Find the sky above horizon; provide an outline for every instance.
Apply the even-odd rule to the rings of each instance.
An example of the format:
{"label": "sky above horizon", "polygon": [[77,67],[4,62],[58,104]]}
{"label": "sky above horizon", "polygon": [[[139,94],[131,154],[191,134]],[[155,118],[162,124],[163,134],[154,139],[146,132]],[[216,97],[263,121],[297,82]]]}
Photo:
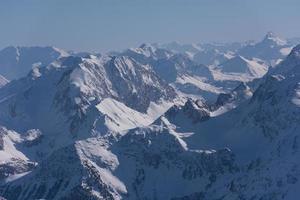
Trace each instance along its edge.
{"label": "sky above horizon", "polygon": [[220,42],[226,42],[252,40],[260,40],[269,30],[287,38],[300,37],[299,23],[300,19],[300,0],[294,0],[89,0],[85,1],[79,0],[25,0],[21,1],[15,0],[5,0],[0,2],[0,49],[10,45],[19,46],[46,46],[50,45],[68,50],[101,52],[124,49],[130,47],[138,46],[142,43],[165,43],[175,41],[182,43],[194,43],[215,41]]}

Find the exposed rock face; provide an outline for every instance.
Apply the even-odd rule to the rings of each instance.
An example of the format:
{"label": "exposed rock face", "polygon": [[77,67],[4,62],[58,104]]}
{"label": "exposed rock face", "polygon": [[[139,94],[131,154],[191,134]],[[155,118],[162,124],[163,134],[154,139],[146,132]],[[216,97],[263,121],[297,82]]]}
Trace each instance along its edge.
{"label": "exposed rock face", "polygon": [[171,108],[165,113],[165,117],[172,121],[172,120],[181,116],[185,116],[194,123],[198,123],[199,122],[208,120],[210,117],[210,113],[209,106],[199,100],[197,101],[193,101],[192,99],[188,99],[183,106],[181,106],[175,105]]}

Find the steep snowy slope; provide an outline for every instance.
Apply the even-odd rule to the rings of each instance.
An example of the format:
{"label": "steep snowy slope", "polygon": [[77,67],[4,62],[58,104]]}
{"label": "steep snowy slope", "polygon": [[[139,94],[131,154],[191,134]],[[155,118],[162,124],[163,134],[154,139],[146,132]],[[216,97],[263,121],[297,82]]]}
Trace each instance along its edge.
{"label": "steep snowy slope", "polygon": [[154,122],[158,117],[172,106],[174,104],[171,102],[167,102],[160,104],[151,103],[146,113],[142,113],[128,107],[124,104],[116,100],[109,98],[103,100],[96,106],[99,111],[107,117],[105,123],[108,128],[113,131],[119,132],[139,127],[147,126]]}
{"label": "steep snowy slope", "polygon": [[37,130],[30,130],[22,136],[20,134],[0,126],[0,180],[5,182],[14,180],[24,175],[34,169],[36,165],[36,163],[30,161],[30,159],[25,155],[26,153],[25,149],[33,146],[39,142],[41,136]]}

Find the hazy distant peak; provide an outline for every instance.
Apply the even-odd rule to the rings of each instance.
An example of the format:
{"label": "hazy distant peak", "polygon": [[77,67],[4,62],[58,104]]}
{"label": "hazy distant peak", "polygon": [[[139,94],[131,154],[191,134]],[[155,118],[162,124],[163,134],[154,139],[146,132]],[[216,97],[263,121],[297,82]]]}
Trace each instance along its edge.
{"label": "hazy distant peak", "polygon": [[266,35],[263,41],[263,42],[266,41],[271,41],[275,43],[280,46],[286,45],[287,43],[288,42],[284,39],[280,37],[273,32],[269,31]]}

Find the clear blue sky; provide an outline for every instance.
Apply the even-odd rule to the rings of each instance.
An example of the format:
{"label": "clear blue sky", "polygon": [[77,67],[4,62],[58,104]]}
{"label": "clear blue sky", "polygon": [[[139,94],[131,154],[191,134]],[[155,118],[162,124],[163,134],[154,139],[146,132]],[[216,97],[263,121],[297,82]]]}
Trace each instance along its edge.
{"label": "clear blue sky", "polygon": [[102,52],[110,50],[136,46],[145,42],[164,42],[177,41],[183,43],[214,41],[237,41],[262,38],[267,31],[271,30],[283,36],[288,37],[300,36],[300,0],[295,0],[0,0],[0,48],[10,45],[51,45],[70,50],[81,50]]}

